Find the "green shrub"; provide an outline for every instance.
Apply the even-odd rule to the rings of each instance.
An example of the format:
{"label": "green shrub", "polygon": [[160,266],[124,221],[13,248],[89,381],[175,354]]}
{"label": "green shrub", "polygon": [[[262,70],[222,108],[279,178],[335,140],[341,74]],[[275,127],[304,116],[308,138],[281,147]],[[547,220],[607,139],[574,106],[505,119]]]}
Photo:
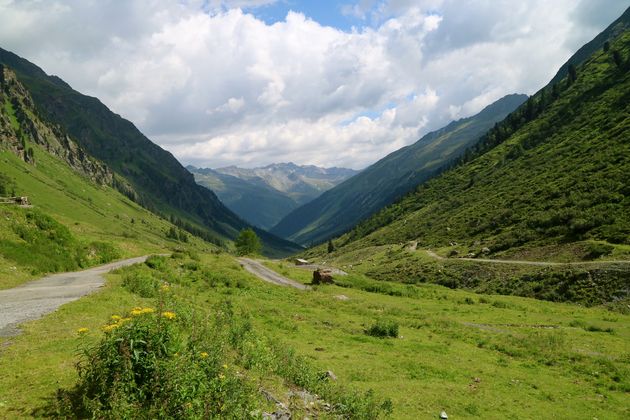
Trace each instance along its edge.
{"label": "green shrub", "polygon": [[122,281],[122,286],[131,292],[143,297],[148,298],[157,297],[160,289],[161,283],[158,279],[154,278],[150,272],[144,271],[132,271],[124,274]]}
{"label": "green shrub", "polygon": [[379,319],[366,330],[365,333],[370,336],[382,338],[393,337],[398,337],[399,326],[394,320],[389,320]]}
{"label": "green shrub", "polygon": [[167,266],[166,261],[166,257],[162,256],[155,255],[151,255],[145,262],[145,264],[149,267],[155,270],[160,271],[164,270]]}
{"label": "green shrub", "polygon": [[[226,356],[221,342],[194,338],[188,335],[191,325],[180,320],[175,312],[158,312],[150,308],[135,308],[125,317],[112,317],[113,321],[104,327],[105,335],[98,345],[86,349],[78,366],[78,381],[73,389],[58,391],[55,407],[57,417],[84,418],[248,418],[257,406],[256,390],[223,361]],[[203,329],[202,325],[195,326]]]}
{"label": "green shrub", "polygon": [[587,254],[586,258],[592,259],[596,259],[602,256],[610,255],[614,249],[614,246],[608,244],[598,243],[592,243],[588,245]]}

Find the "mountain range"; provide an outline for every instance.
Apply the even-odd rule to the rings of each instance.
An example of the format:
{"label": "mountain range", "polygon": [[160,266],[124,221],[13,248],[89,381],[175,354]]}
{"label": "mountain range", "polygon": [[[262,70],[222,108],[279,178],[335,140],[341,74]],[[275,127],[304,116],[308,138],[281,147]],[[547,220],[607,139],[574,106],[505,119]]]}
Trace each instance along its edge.
{"label": "mountain range", "polygon": [[321,242],[345,232],[362,220],[399,198],[419,184],[433,177],[447,164],[458,157],[482,135],[495,124],[503,119],[526,100],[528,96],[514,94],[502,98],[485,108],[475,116],[454,121],[443,128],[426,135],[415,143],[394,152],[370,166],[357,175],[336,186],[312,201],[294,210],[271,229],[272,233],[305,245]]}
{"label": "mountain range", "polygon": [[241,168],[233,166],[216,169],[204,168],[197,168],[190,165],[186,167],[195,177],[196,182],[214,191],[225,205],[241,217],[254,225],[264,229],[270,229],[292,210],[314,199],[324,192],[357,173],[355,170],[342,168],[322,168],[311,165],[303,165],[299,166],[292,163],[279,163],[251,169]]}

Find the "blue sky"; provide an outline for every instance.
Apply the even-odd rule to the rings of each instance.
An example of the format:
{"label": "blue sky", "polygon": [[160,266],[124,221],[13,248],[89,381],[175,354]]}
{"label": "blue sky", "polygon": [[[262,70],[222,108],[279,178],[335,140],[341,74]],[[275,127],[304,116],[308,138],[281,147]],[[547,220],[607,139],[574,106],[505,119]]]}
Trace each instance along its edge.
{"label": "blue sky", "polygon": [[347,13],[343,13],[343,8],[352,2],[341,2],[326,0],[313,0],[309,1],[303,0],[280,0],[275,3],[256,7],[244,8],[245,11],[253,13],[255,16],[269,24],[283,21],[290,10],[299,11],[309,18],[316,21],[325,26],[331,26],[346,31],[351,30],[352,26],[363,26],[367,22]]}

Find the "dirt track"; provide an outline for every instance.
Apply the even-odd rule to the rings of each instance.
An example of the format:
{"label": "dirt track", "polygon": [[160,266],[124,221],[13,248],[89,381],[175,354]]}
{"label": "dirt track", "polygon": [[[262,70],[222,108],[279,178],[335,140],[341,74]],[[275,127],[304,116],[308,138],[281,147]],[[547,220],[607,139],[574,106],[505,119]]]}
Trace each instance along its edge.
{"label": "dirt track", "polygon": [[630,261],[626,260],[598,261],[567,262],[566,263],[560,262],[527,261],[521,260],[505,260],[497,259],[475,258],[449,258],[443,257],[430,250],[425,250],[428,255],[439,260],[462,261],[468,261],[501,264],[511,264],[537,266],[583,266],[596,265],[613,264],[626,265],[630,264]]}
{"label": "dirt track", "polygon": [[255,275],[261,279],[267,282],[283,286],[287,286],[302,290],[308,290],[310,287],[282,276],[270,269],[266,267],[259,262],[248,258],[239,258],[238,260],[247,271]]}
{"label": "dirt track", "polygon": [[104,274],[115,269],[145,261],[148,256],[143,256],[115,262],[82,271],[74,272],[53,274],[38,280],[32,281],[11,289],[0,290],[0,337],[4,337],[19,334],[18,325],[26,321],[33,320],[56,310],[59,306],[75,300],[96,290],[104,284]]}

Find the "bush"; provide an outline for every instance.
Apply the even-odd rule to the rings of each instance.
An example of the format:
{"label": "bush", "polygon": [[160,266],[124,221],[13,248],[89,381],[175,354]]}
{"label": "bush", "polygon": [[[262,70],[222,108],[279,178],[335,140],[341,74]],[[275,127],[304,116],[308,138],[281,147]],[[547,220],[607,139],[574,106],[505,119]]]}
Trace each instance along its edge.
{"label": "bush", "polygon": [[[255,389],[227,365],[222,362],[226,355],[221,341],[207,341],[187,335],[191,325],[180,320],[175,312],[159,312],[149,308],[134,308],[126,317],[112,316],[112,322],[104,326],[105,336],[96,346],[86,349],[78,366],[79,381],[73,389],[58,391],[55,407],[58,417],[82,418],[247,418],[256,407],[257,396]],[[203,330],[202,325],[195,325]]]}
{"label": "bush", "polygon": [[586,257],[590,259],[596,259],[602,256],[610,255],[614,249],[614,246],[608,244],[598,243],[591,243],[588,247],[587,252],[588,252]]}
{"label": "bush", "polygon": [[145,264],[149,267],[155,270],[159,271],[163,271],[166,267],[167,263],[166,262],[166,257],[162,256],[152,255],[145,261]]}
{"label": "bush", "polygon": [[395,321],[389,320],[385,320],[379,319],[364,332],[368,335],[375,337],[383,338],[392,337],[398,337],[399,325]]}

